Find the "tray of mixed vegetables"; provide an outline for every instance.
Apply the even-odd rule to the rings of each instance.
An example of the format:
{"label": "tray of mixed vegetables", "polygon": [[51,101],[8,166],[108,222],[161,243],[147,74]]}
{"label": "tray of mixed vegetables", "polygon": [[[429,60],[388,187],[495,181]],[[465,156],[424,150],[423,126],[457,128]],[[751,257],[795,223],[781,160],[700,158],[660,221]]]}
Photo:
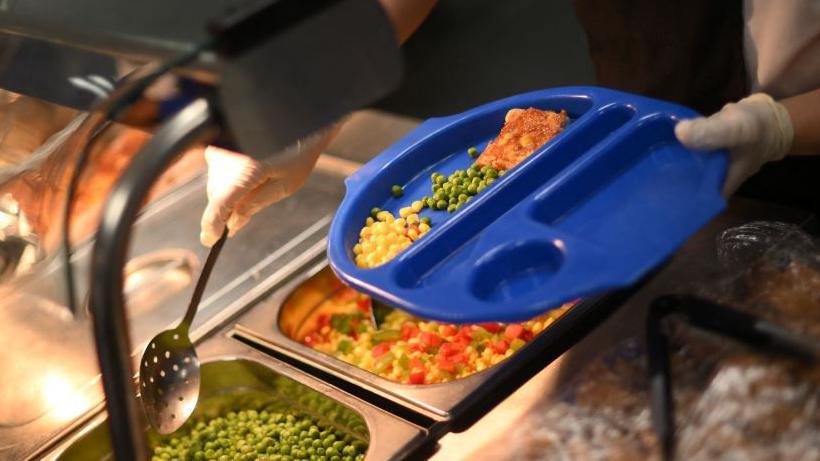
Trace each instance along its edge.
{"label": "tray of mixed vegetables", "polygon": [[394,382],[410,384],[429,384],[453,381],[490,368],[511,356],[548,328],[575,304],[571,303],[525,322],[504,324],[496,322],[458,325],[420,319],[397,309],[389,312],[376,329],[371,321],[372,300],[369,296],[358,292],[339,281],[326,267],[294,291],[283,304],[283,316],[288,317],[293,310],[305,312],[299,319],[281,324],[284,333],[305,345],[357,367]]}

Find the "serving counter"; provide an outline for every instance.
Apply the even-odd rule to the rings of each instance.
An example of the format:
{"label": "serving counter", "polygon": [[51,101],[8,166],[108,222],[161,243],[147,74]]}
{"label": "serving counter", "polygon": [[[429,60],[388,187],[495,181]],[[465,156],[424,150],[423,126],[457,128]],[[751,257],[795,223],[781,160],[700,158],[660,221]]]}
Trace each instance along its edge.
{"label": "serving counter", "polygon": [[[325,267],[326,236],[334,211],[344,195],[343,179],[367,159],[414,126],[415,121],[376,112],[357,113],[321,160],[307,185],[295,195],[261,212],[242,232],[228,242],[211,279],[191,333],[203,363],[203,405],[199,412],[207,413],[212,398],[226,392],[251,391],[339,425],[368,444],[367,460],[418,459],[430,455],[439,446],[433,460],[478,459],[490,456],[489,445],[503,445],[505,432],[512,429],[529,409],[545,405],[601,351],[643,331],[647,305],[660,294],[692,290],[718,275],[715,240],[720,231],[753,220],[776,220],[810,228],[814,225],[809,214],[758,202],[732,199],[729,209],[688,241],[671,260],[636,287],[581,302],[510,358],[477,374],[445,383],[425,385],[398,384],[312,349],[281,331],[283,305],[294,290]],[[102,396],[88,317],[72,319],[59,301],[59,262],[55,260],[12,294],[0,300],[0,366],[4,371],[0,389],[0,458],[12,460],[45,459],[99,459],[107,453]],[[204,178],[201,174],[149,206],[137,224],[129,275],[128,312],[135,361],[152,335],[175,324],[185,308],[195,277],[207,251],[198,242],[200,213],[205,204]],[[87,274],[91,247],[87,243],[75,253],[78,275]]]}

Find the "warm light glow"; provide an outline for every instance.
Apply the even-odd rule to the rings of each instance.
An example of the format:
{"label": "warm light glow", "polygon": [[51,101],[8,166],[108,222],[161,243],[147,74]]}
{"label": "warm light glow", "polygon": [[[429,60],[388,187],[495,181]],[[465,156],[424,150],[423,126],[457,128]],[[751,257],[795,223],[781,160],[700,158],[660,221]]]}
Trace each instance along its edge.
{"label": "warm light glow", "polygon": [[56,372],[50,372],[45,376],[41,382],[41,388],[42,396],[47,408],[51,408],[50,414],[54,418],[63,421],[71,420],[79,416],[89,408],[91,403],[87,397],[78,392],[66,377]]}

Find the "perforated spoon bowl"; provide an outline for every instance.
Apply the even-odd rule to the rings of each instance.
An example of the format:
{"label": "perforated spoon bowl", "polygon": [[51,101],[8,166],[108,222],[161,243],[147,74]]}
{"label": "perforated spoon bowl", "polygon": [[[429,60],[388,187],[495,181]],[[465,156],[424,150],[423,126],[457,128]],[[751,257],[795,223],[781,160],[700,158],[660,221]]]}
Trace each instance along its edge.
{"label": "perforated spoon bowl", "polygon": [[201,299],[210,274],[227,237],[227,229],[221,237],[212,247],[200,275],[184,317],[177,327],[161,332],[150,341],[143,354],[140,362],[139,383],[142,406],[151,425],[161,434],[169,434],[181,427],[193,412],[198,400],[200,385],[200,364],[194,346],[189,337],[189,330]]}

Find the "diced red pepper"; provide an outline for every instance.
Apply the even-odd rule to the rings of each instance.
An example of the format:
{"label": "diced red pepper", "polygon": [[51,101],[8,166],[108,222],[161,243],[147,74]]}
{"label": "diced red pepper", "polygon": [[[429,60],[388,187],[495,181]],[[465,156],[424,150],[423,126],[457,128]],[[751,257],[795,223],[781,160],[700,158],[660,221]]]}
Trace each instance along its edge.
{"label": "diced red pepper", "polygon": [[410,343],[408,346],[408,350],[412,352],[415,351],[421,352],[425,352],[427,348],[427,346],[421,343]]}
{"label": "diced red pepper", "polygon": [[515,324],[509,324],[505,329],[504,335],[507,339],[511,340],[519,338],[522,334],[524,330],[523,326],[520,324],[513,323]]}
{"label": "diced red pepper", "polygon": [[521,339],[527,342],[532,340],[534,336],[534,333],[530,330],[525,329],[522,334],[520,338]]}
{"label": "diced red pepper", "polygon": [[463,364],[467,362],[465,355],[462,353],[456,353],[449,357],[449,360],[453,362],[455,364]]}
{"label": "diced red pepper", "polygon": [[318,328],[329,325],[330,321],[330,315],[325,313],[324,313],[317,316],[317,324]]}
{"label": "diced red pepper", "polygon": [[450,343],[445,343],[440,347],[439,352],[440,355],[447,356],[463,352],[465,348],[463,344],[456,342],[448,342]]}
{"label": "diced red pepper", "polygon": [[487,331],[494,334],[499,332],[502,328],[500,324],[493,322],[489,322],[485,323],[481,323],[480,326],[484,328]]}
{"label": "diced red pepper", "polygon": [[504,341],[503,339],[496,342],[491,346],[494,352],[498,354],[504,354],[507,350],[509,348],[509,344],[505,339]]}
{"label": "diced red pepper", "polygon": [[422,343],[432,348],[438,347],[441,344],[442,340],[439,336],[429,332],[422,332],[420,338]]}
{"label": "diced red pepper", "polygon": [[456,369],[454,363],[448,359],[442,356],[437,356],[437,365],[441,370],[446,371],[451,373],[455,373]]}
{"label": "diced red pepper", "polygon": [[445,325],[443,326],[442,326],[440,331],[443,336],[448,337],[455,335],[457,332],[457,328],[453,325]]}
{"label": "diced red pepper", "polygon": [[370,297],[363,297],[358,300],[357,301],[357,306],[361,311],[365,313],[369,313],[371,311],[372,307],[372,301]]}
{"label": "diced red pepper", "polygon": [[392,342],[388,341],[379,344],[374,347],[372,351],[372,355],[377,358],[383,355],[390,350],[391,346],[392,346]]}
{"label": "diced red pepper", "polygon": [[425,371],[414,371],[416,372],[411,372],[409,376],[409,383],[412,384],[423,384],[425,383],[426,373]]}
{"label": "diced red pepper", "polygon": [[411,358],[408,364],[409,369],[412,370],[424,369],[424,365],[422,361],[417,357],[412,357],[414,358]]}
{"label": "diced red pepper", "polygon": [[405,323],[402,327],[402,339],[406,341],[417,336],[420,331],[416,326],[411,323]]}

